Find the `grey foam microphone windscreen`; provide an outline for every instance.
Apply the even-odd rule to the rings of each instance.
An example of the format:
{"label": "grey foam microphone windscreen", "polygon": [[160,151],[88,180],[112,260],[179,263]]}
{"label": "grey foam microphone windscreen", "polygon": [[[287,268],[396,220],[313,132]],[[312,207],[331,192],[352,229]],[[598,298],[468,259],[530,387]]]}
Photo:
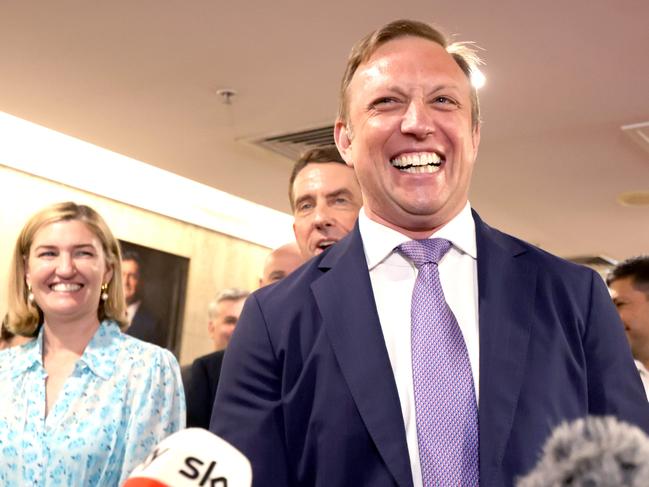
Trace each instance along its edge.
{"label": "grey foam microphone windscreen", "polygon": [[529,474],[518,480],[516,487],[645,487],[649,486],[649,438],[639,428],[610,417],[588,417],[559,425],[553,432],[544,447],[540,461]]}

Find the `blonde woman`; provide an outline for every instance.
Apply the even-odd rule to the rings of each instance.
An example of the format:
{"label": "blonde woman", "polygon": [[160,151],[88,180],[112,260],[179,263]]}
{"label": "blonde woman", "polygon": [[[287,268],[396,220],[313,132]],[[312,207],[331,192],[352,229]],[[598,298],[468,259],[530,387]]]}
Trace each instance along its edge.
{"label": "blonde woman", "polygon": [[121,333],[125,315],[118,243],[101,217],[89,207],[72,203],[62,203],[45,208],[30,219],[22,230],[15,247],[10,276],[8,330],[16,335],[37,337],[29,343],[0,352],[0,486],[119,486],[134,467],[144,459],[161,439],[184,427],[185,408],[178,364],[170,352]]}

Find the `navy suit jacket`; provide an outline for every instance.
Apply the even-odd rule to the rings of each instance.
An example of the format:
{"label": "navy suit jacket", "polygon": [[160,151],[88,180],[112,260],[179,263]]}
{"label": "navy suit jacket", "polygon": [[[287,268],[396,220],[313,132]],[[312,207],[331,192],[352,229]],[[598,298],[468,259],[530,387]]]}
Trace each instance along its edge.
{"label": "navy suit jacket", "polygon": [[[413,486],[403,420],[397,391],[374,300],[360,233],[357,228],[346,238],[275,285],[257,291],[247,300],[224,361],[210,428],[246,454],[252,463],[255,486]],[[587,415],[614,415],[649,431],[649,409],[621,324],[602,279],[591,270],[567,262],[485,225],[475,213],[479,299],[480,383],[479,420],[481,487],[510,485],[535,465],[543,444],[554,427],[563,421]]]}
{"label": "navy suit jacket", "polygon": [[188,383],[186,390],[187,412],[187,427],[198,427],[208,429],[213,405],[224,355],[224,350],[220,350],[203,356],[198,358],[193,362]]}
{"label": "navy suit jacket", "polygon": [[155,344],[164,348],[167,346],[166,341],[166,332],[160,320],[150,312],[142,305],[140,305],[137,310],[128,329],[127,329],[125,333],[146,342]]}

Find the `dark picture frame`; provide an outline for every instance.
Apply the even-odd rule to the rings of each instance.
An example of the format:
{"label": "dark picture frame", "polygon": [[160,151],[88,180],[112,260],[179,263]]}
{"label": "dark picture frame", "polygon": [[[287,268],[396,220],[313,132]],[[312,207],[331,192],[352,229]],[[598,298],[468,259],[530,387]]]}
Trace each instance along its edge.
{"label": "dark picture frame", "polygon": [[139,256],[140,264],[141,307],[157,320],[159,337],[158,344],[168,349],[178,358],[181,344],[188,272],[190,259],[177,255],[123,240],[119,240],[122,253],[134,252]]}

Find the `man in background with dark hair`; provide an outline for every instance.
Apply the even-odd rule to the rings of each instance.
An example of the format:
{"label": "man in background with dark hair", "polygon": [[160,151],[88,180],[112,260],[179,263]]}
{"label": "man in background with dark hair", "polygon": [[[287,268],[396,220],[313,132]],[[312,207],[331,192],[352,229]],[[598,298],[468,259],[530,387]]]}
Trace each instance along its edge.
{"label": "man in background with dark hair", "polygon": [[166,330],[164,329],[161,321],[142,304],[142,291],[143,287],[141,258],[137,252],[129,250],[122,253],[122,275],[124,295],[127,306],[127,317],[129,325],[125,333],[144,341],[158,345],[167,348],[166,337]]}
{"label": "man in background with dark hair", "polygon": [[644,386],[647,396],[649,400],[649,256],[639,256],[625,260],[613,268],[608,275],[606,280],[614,303],[622,320],[635,362]]}
{"label": "man in background with dark hair", "polygon": [[306,151],[295,164],[289,180],[289,199],[294,217],[293,227],[297,243],[304,258],[307,259],[319,254],[349,233],[355,224],[362,202],[361,191],[353,169],[344,162],[335,146],[327,146]]}

